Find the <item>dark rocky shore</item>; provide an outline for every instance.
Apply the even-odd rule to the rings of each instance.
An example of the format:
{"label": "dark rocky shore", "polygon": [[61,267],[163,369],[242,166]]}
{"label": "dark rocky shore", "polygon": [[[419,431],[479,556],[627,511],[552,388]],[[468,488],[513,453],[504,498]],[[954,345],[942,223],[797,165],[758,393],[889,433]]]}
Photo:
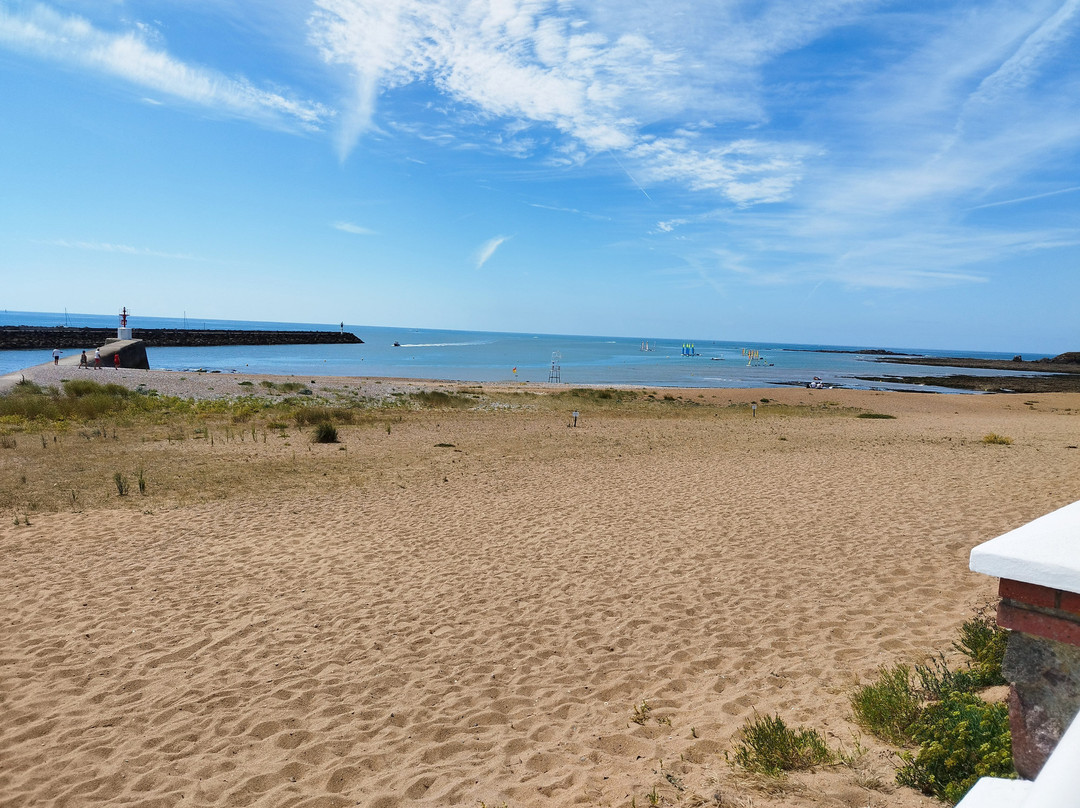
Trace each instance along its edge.
{"label": "dark rocky shore", "polygon": [[[133,338],[143,340],[149,347],[193,347],[231,345],[363,344],[362,340],[350,332],[274,330],[179,329],[139,328],[134,330]],[[0,326],[0,349],[7,350],[27,349],[86,348],[102,345],[118,336],[115,328],[15,326]]]}
{"label": "dark rocky shore", "polygon": [[1011,360],[1001,360],[955,357],[880,357],[878,362],[911,365],[983,369],[1009,371],[1009,375],[981,376],[962,374],[943,376],[859,376],[864,381],[884,381],[987,392],[1024,393],[1063,392],[1080,392],[1080,352],[1067,352],[1054,357],[1027,361],[1018,356]]}
{"label": "dark rocky shore", "polygon": [[1051,358],[1043,358],[1035,360],[1023,360],[1020,355],[1011,360],[1001,360],[959,357],[924,357],[906,356],[902,358],[887,356],[877,359],[881,362],[943,367],[957,367],[1001,370],[1019,373],[1031,372],[1080,374],[1080,352],[1067,352]]}

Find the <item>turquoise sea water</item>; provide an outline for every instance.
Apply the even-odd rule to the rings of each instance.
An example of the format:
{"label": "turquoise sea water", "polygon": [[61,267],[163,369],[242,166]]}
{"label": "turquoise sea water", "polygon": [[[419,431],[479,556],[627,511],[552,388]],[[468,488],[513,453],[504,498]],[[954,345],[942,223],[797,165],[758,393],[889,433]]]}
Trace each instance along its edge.
{"label": "turquoise sea water", "polygon": [[[195,348],[147,348],[153,369],[221,371],[303,376],[338,375],[490,382],[494,381],[549,382],[554,357],[563,384],[741,388],[762,388],[778,385],[804,385],[817,377],[826,385],[863,389],[908,389],[958,391],[860,380],[856,376],[945,375],[961,371],[953,369],[879,363],[871,356],[837,352],[876,348],[923,356],[970,356],[1011,359],[1009,354],[914,349],[892,346],[836,346],[717,341],[696,339],[655,339],[650,336],[612,337],[504,333],[344,325],[364,341],[364,345],[222,346]],[[139,327],[305,330],[338,330],[339,324],[282,323],[174,318],[134,317],[129,322],[137,339]],[[116,327],[117,315],[17,312],[2,311],[0,325]],[[0,351],[0,375],[51,360],[51,351]],[[743,350],[756,350],[761,360],[750,363]],[[993,376],[996,372],[965,369],[962,373]],[[693,356],[684,355],[687,344],[693,344]]]}

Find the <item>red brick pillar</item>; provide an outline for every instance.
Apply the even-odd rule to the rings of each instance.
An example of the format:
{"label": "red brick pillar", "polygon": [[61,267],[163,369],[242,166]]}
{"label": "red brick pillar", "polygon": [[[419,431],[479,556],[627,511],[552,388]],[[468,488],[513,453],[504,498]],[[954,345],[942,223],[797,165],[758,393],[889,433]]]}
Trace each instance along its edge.
{"label": "red brick pillar", "polygon": [[1004,677],[1011,682],[1009,704],[1014,761],[1017,771],[1023,778],[1034,779],[1080,708],[1080,594],[1053,588],[1002,578],[999,587],[1000,601],[997,619],[998,625],[1011,630],[1003,667]]}

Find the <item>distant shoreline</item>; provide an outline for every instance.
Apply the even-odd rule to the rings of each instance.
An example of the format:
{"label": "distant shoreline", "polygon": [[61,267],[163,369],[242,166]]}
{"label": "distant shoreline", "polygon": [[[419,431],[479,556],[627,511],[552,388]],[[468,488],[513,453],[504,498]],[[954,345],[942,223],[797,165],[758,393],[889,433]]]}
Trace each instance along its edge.
{"label": "distant shoreline", "polygon": [[839,354],[862,355],[875,356],[914,357],[920,355],[883,349],[822,349],[808,349],[808,352],[831,354]]}

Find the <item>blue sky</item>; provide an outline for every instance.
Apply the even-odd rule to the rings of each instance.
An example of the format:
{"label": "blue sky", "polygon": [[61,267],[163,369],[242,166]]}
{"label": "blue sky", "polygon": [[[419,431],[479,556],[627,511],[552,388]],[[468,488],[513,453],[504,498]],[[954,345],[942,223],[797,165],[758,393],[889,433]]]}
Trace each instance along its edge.
{"label": "blue sky", "polygon": [[1080,0],[877,2],[857,0],[459,0],[325,0],[269,3],[252,0],[0,2],[0,309],[110,313],[125,305],[136,314],[468,329],[1057,353],[1080,346]]}

